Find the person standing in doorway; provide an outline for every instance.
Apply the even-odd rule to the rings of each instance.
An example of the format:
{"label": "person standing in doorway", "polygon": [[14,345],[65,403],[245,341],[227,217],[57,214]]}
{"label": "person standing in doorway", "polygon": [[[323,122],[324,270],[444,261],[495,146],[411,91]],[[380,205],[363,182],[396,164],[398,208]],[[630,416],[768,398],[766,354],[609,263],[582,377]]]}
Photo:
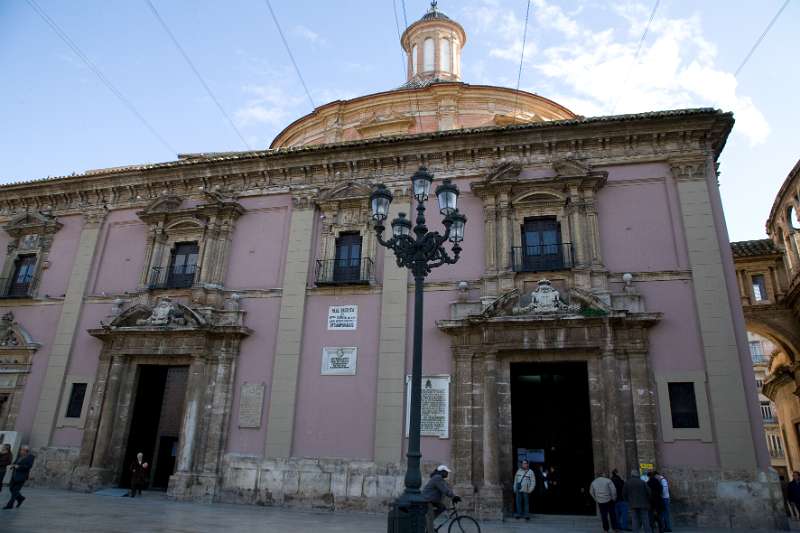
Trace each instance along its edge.
{"label": "person standing in doorway", "polygon": [[792,474],[792,481],[789,482],[787,486],[787,500],[793,512],[794,517],[800,517],[800,472],[794,471]]}
{"label": "person standing in doorway", "polygon": [[614,500],[617,498],[616,489],[613,482],[606,476],[605,472],[600,472],[590,486],[590,494],[597,504],[600,512],[603,529],[606,533],[610,530],[609,517],[612,525],[616,523],[616,519],[614,509]]}
{"label": "person standing in doorway", "polygon": [[618,471],[614,468],[611,479],[614,484],[616,490],[617,496],[615,503],[615,512],[616,520],[615,529],[629,531],[628,518],[628,505],[623,495],[624,491],[625,481],[619,476]]}
{"label": "person standing in doorway", "polygon": [[647,486],[650,491],[650,524],[654,532],[656,528],[663,533],[664,529],[664,526],[661,520],[661,513],[663,505],[662,493],[663,489],[660,482],[656,476],[656,472],[650,471],[647,475],[648,479]]}
{"label": "person standing in doorway", "polygon": [[533,471],[529,469],[529,464],[527,460],[523,460],[520,467],[517,471],[514,479],[515,507],[515,511],[514,518],[523,518],[526,520],[530,520],[529,509],[529,496],[536,486],[536,481]]}
{"label": "person standing in doorway", "polygon": [[141,496],[143,488],[146,486],[149,469],[149,464],[143,461],[143,453],[140,452],[136,454],[136,458],[132,463],[130,468],[131,476],[131,480],[130,497],[135,497],[137,493]]}
{"label": "person standing in doorway", "polygon": [[13,460],[13,456],[11,450],[10,444],[3,444],[0,448],[0,493],[3,487],[3,482],[7,471],[7,467],[11,464]]}
{"label": "person standing in doorway", "polygon": [[21,490],[28,478],[35,459],[35,456],[30,453],[30,449],[26,444],[20,448],[18,456],[10,467],[13,471],[9,488],[11,496],[7,504],[3,509],[12,509],[14,501],[18,502],[16,507],[20,507],[26,498],[21,495]]}
{"label": "person standing in doorway", "polygon": [[622,499],[626,502],[631,511],[632,523],[632,532],[638,532],[641,528],[647,533],[651,533],[651,529],[649,512],[650,504],[650,491],[647,485],[641,478],[638,470],[634,469],[630,473],[630,477],[623,489]]}
{"label": "person standing in doorway", "polygon": [[667,533],[671,532],[670,502],[670,498],[668,481],[665,476],[656,472],[656,476],[662,488],[661,495],[662,500],[661,519],[661,523],[663,527],[663,531]]}

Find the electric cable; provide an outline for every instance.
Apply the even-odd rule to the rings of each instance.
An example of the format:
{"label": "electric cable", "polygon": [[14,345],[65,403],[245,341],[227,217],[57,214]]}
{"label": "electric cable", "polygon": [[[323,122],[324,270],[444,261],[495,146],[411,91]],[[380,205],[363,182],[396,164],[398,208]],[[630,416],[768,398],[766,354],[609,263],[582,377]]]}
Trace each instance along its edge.
{"label": "electric cable", "polygon": [[178,153],[155,129],[143,116],[137,109],[129,99],[125,97],[91,60],[83,52],[80,48],[38,4],[35,0],[26,0],[31,7],[40,17],[61,39],[87,66],[98,78],[159,141],[173,156]]}
{"label": "electric cable", "polygon": [[312,106],[312,110],[317,108],[316,107],[313,100],[296,61],[293,55],[276,16],[269,0],[264,0],[276,26],[281,39],[284,45],[297,74],[299,79]]}
{"label": "electric cable", "polygon": [[516,119],[518,102],[519,90],[521,79],[521,75],[523,67],[524,55],[526,42],[530,5],[530,0],[528,0],[526,10],[523,34],[522,47],[515,93],[514,105],[512,115],[513,123],[516,123]]}
{"label": "electric cable", "polygon": [[247,149],[252,151],[252,148],[223,107],[202,76],[188,55],[155,7],[151,0],[145,0],[153,14],[194,73],[209,96],[240,139]]}
{"label": "electric cable", "polygon": [[[640,39],[634,56],[633,63],[629,68],[623,81],[622,86],[626,86],[629,77],[637,64],[640,53],[646,38],[660,2],[660,0],[656,0],[647,23]],[[615,113],[618,106],[620,94],[618,95],[612,109],[612,113]]]}
{"label": "electric cable", "polygon": [[738,77],[738,75],[747,63],[766,35],[790,2],[790,0],[785,0],[784,4],[780,8],[771,20],[754,44],[744,59],[734,73],[734,77]]}

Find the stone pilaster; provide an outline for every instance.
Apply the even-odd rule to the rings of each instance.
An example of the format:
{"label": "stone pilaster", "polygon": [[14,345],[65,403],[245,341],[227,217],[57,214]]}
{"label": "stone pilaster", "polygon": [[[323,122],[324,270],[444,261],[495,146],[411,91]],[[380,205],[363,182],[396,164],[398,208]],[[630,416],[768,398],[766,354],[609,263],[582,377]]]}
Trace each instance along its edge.
{"label": "stone pilaster", "polygon": [[47,362],[47,367],[30,438],[30,445],[35,448],[48,446],[54,429],[62,396],[64,380],[69,364],[70,356],[77,326],[79,322],[83,299],[102,224],[106,214],[105,207],[89,209],[84,212],[84,224],[80,236],[76,253],[52,347]]}
{"label": "stone pilaster", "polygon": [[[390,463],[400,461],[402,453],[404,409],[406,341],[407,335],[408,270],[397,266],[394,254],[391,250],[382,248],[384,256],[383,261],[383,284],[382,289],[378,360],[378,376],[375,419],[374,460],[379,463]],[[391,205],[388,220],[392,220],[400,212],[409,212],[409,197],[396,197]]]}
{"label": "stone pilaster", "polygon": [[306,289],[310,260],[312,236],[314,225],[314,209],[310,197],[295,197],[290,219],[289,240],[285,261],[283,285],[271,386],[265,450],[265,457],[283,458],[291,456],[293,436],[299,361],[302,342],[302,331]]}
{"label": "stone pilaster", "polygon": [[489,350],[484,353],[483,408],[483,482],[480,488],[479,515],[483,517],[497,517],[499,511],[502,507],[502,489],[499,470],[498,429],[497,382],[497,352]]}
{"label": "stone pilaster", "polygon": [[688,249],[694,292],[708,380],[708,389],[721,468],[748,469],[756,467],[756,454],[746,399],[736,334],[726,285],[720,245],[712,208],[707,176],[707,161],[701,158],[673,162],[673,174],[676,178],[683,225]]}

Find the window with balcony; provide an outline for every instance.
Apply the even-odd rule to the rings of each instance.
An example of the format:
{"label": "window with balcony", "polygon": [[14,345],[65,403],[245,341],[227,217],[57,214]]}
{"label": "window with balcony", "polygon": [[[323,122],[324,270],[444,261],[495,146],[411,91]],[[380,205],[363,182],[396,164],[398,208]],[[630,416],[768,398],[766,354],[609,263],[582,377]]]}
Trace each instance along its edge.
{"label": "window with balcony", "polygon": [[750,341],[749,344],[752,362],[755,363],[764,363],[768,361],[763,351],[763,345],[761,341]]}
{"label": "window with balcony", "polygon": [[754,299],[757,302],[768,300],[768,296],[766,288],[765,277],[761,274],[756,274],[751,276],[752,283],[752,287]]}
{"label": "window with balcony", "polygon": [[560,225],[557,218],[548,216],[526,218],[522,227],[522,247],[514,247],[512,251],[514,272],[528,272],[562,270],[568,268],[572,265],[571,248],[570,243],[562,242]]}
{"label": "window with balcony", "polygon": [[189,288],[193,286],[197,269],[197,265],[199,254],[199,247],[197,242],[181,242],[175,244],[170,253],[169,263],[167,267],[153,267],[150,283],[149,285],[151,289],[176,289]]}
{"label": "window with balcony", "polygon": [[774,422],[774,416],[771,407],[770,402],[766,401],[761,401],[760,404],[761,412],[764,422]]}
{"label": "window with balcony", "polygon": [[699,428],[699,422],[696,398],[693,382],[671,382],[667,384],[672,422],[672,427],[676,429]]}
{"label": "window with balcony", "polygon": [[372,271],[372,259],[362,257],[362,235],[358,232],[342,232],[335,241],[335,254],[333,260],[317,260],[316,284],[350,284],[369,283]]}
{"label": "window with balcony", "polygon": [[18,255],[14,265],[14,269],[8,286],[6,296],[12,298],[20,298],[29,296],[32,283],[35,271],[37,256],[35,254]]}

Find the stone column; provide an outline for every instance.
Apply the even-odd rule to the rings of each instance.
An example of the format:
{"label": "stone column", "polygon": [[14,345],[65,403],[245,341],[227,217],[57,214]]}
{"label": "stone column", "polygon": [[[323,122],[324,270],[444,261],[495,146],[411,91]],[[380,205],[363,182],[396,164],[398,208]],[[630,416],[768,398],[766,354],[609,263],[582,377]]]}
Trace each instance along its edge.
{"label": "stone column", "polygon": [[309,264],[311,259],[312,232],[314,227],[314,206],[309,196],[293,197],[293,207],[290,218],[289,239],[285,261],[281,301],[269,404],[265,450],[264,457],[279,458],[291,457],[293,436],[299,361],[302,345],[304,311]]}
{"label": "stone column", "polygon": [[497,257],[497,230],[496,223],[497,211],[494,204],[494,197],[492,196],[484,199],[484,234],[486,274],[496,274],[498,266]]}
{"label": "stone column", "polygon": [[637,463],[649,463],[656,464],[656,441],[657,435],[656,410],[654,386],[650,378],[650,372],[647,359],[647,352],[629,353],[628,358],[630,377],[630,386],[632,402],[637,458]]}
{"label": "stone column", "polygon": [[499,454],[497,438],[498,428],[497,385],[497,351],[490,350],[484,353],[483,406],[483,481],[480,491],[480,497],[479,508],[481,517],[497,517],[502,511],[502,490],[499,471]]}
{"label": "stone column", "polygon": [[200,420],[205,413],[204,406],[208,400],[206,392],[207,381],[206,376],[206,361],[201,357],[195,357],[190,365],[187,383],[187,393],[177,456],[176,474],[189,474],[196,470],[195,461],[195,446],[204,444],[198,440]]}
{"label": "stone column", "polygon": [[[474,486],[475,482],[472,468],[473,456],[472,442],[473,420],[473,403],[474,387],[472,371],[473,353],[471,349],[459,347],[453,348],[454,356],[454,378],[452,412],[452,445],[451,454],[454,471],[454,483],[457,494],[471,496],[474,492]],[[474,501],[472,507],[474,511]]]}
{"label": "stone column", "polygon": [[95,468],[113,468],[111,453],[113,434],[117,421],[115,415],[120,393],[124,372],[127,362],[123,356],[109,357],[110,363],[104,398],[98,398],[93,405],[97,404],[100,409],[98,427],[95,441],[89,445],[87,452],[93,451],[91,462],[91,466]]}
{"label": "stone column", "polygon": [[[205,439],[206,443],[201,468],[204,473],[217,474],[222,461],[232,405],[233,389],[233,380],[235,369],[235,360],[231,353],[222,348],[215,361],[210,367],[210,383],[213,387],[207,394],[208,401],[206,416],[207,423]],[[221,341],[226,344],[239,341]]]}
{"label": "stone column", "polygon": [[79,239],[77,252],[74,261],[52,347],[47,362],[47,366],[31,433],[30,443],[33,448],[48,446],[57,420],[58,411],[76,329],[79,322],[83,302],[83,298],[102,224],[106,214],[106,208],[92,208],[84,211],[84,224]]}
{"label": "stone column", "polygon": [[[375,415],[374,460],[379,463],[394,463],[402,461],[405,380],[406,342],[407,336],[408,270],[397,266],[393,251],[380,247],[383,252],[383,270],[378,359],[378,378]],[[396,191],[395,199],[391,205],[387,220],[391,221],[401,211],[409,213],[409,196],[400,196],[401,192]]]}
{"label": "stone column", "polygon": [[511,271],[511,248],[513,244],[513,240],[511,231],[511,209],[509,201],[509,191],[503,189],[498,196],[497,201],[498,228],[497,237],[497,266],[499,271]]}
{"label": "stone column", "polygon": [[621,392],[621,384],[618,379],[617,360],[612,350],[607,350],[602,353],[600,362],[601,366],[604,404],[605,432],[604,430],[606,444],[605,451],[606,465],[605,469],[609,475],[614,468],[623,469],[626,463],[625,448],[625,434],[623,430],[623,421],[624,413],[620,400]]}

